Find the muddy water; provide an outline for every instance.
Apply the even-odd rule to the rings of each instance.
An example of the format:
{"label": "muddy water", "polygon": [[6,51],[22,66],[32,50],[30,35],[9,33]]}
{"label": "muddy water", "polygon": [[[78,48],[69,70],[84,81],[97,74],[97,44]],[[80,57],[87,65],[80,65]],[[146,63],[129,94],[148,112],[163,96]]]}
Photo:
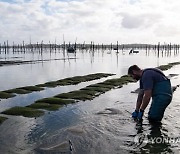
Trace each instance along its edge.
{"label": "muddy water", "polygon": [[[176,89],[172,102],[166,111],[161,125],[156,127],[150,124],[147,119],[148,108],[145,114],[142,124],[135,122],[131,117],[131,113],[134,109],[137,94],[130,92],[138,89],[138,83],[131,83],[120,89],[114,89],[98,97],[91,101],[80,102],[75,104],[66,106],[56,111],[51,112],[47,111],[45,115],[36,119],[12,116],[1,125],[0,126],[0,149],[1,153],[83,153],[153,153],[180,153],[180,141],[177,143],[173,143],[168,140],[170,138],[175,139],[180,137],[179,116],[180,104],[179,106],[180,98],[180,88]],[[162,57],[158,59],[153,55],[147,56],[143,53],[135,55],[129,55],[127,54],[118,56],[115,54],[110,55],[106,53],[102,54],[101,52],[97,53],[92,61],[90,54],[88,53],[79,53],[79,59],[78,59],[65,66],[67,69],[65,74],[61,75],[62,70],[54,71],[55,76],[51,77],[52,70],[42,75],[44,80],[49,80],[61,77],[76,75],[80,75],[92,72],[108,72],[117,73],[117,76],[126,73],[129,65],[136,63],[143,67],[157,66],[159,64],[166,64],[169,62],[178,61],[176,57]],[[64,88],[60,87],[56,89],[48,89],[44,92],[25,95],[6,100],[1,100],[0,104],[1,110],[13,106],[13,102],[17,105],[26,104],[31,104],[35,100],[44,97],[53,95],[59,92],[68,91],[85,86],[87,83],[81,85]],[[33,64],[32,72],[28,74],[28,78],[32,77],[38,69],[42,70],[51,66],[51,64],[56,68],[61,66],[62,62],[52,62],[45,64],[41,67],[35,68],[40,64]],[[31,83],[39,83],[40,78],[32,79],[32,82],[26,80],[22,83],[18,80],[16,85],[12,85],[11,87]],[[176,66],[165,72],[166,75],[175,73],[176,74],[180,74],[180,66]],[[180,80],[179,76],[171,77],[172,85],[180,84]],[[29,64],[15,67],[21,67],[22,70],[29,67]],[[141,138],[145,138],[142,144],[136,141]],[[167,142],[160,142],[161,138],[165,138]],[[12,70],[14,66],[7,66]],[[155,143],[150,142],[154,139],[156,139]],[[4,85],[5,89],[9,86]],[[75,72],[67,72],[70,70]],[[41,70],[39,74],[41,77]]]}

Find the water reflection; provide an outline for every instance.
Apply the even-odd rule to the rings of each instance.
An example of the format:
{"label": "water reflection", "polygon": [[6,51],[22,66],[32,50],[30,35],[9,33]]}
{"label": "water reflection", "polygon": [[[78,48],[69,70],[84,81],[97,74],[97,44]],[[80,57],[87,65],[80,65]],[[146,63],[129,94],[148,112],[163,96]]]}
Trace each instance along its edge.
{"label": "water reflection", "polygon": [[[47,49],[42,53],[38,51],[36,52],[17,52],[13,53],[9,52],[9,54],[4,54],[4,52],[0,54],[2,61],[9,60],[7,61],[19,60],[28,61],[28,60],[32,61],[41,60],[37,62],[33,62],[29,64],[18,65],[12,65],[0,67],[0,72],[2,80],[0,80],[1,85],[0,90],[4,90],[12,88],[16,88],[22,86],[33,85],[38,84],[41,82],[45,82],[60,79],[77,75],[82,75],[97,72],[102,72],[115,73],[118,75],[123,75],[127,73],[128,66],[132,64],[136,64],[142,67],[154,67],[171,62],[178,61],[179,59],[179,51],[172,52],[173,56],[168,55],[169,51],[162,51],[158,58],[157,51],[150,50],[144,51],[146,50],[139,50],[139,53],[129,55],[129,50],[125,49],[121,52],[118,53],[114,50],[105,49],[101,50],[102,49],[92,50],[78,50],[74,53],[68,53],[64,50],[50,51]],[[110,52],[110,54],[107,53]]]}
{"label": "water reflection", "polygon": [[[136,124],[137,134],[135,138],[136,139],[135,141],[137,145],[136,147],[137,153],[172,153],[174,152],[171,149],[171,144],[167,141],[171,138],[166,134],[167,130],[167,129],[161,127],[163,127],[161,123],[150,123],[149,125],[145,125],[144,127],[143,123],[138,123]],[[149,130],[146,130],[147,129]]]}

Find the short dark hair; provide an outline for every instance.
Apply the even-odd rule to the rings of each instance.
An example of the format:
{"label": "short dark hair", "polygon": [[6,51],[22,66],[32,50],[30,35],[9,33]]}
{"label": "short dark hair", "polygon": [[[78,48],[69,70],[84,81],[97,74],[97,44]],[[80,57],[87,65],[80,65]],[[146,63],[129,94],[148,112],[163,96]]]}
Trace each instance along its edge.
{"label": "short dark hair", "polygon": [[128,71],[128,75],[133,74],[134,69],[136,71],[140,71],[141,70],[137,65],[133,65],[129,67]]}

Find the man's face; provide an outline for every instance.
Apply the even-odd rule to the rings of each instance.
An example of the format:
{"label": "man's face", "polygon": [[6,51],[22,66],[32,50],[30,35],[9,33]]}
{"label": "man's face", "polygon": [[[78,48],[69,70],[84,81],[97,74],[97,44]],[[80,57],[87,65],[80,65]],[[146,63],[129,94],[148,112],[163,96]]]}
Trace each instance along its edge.
{"label": "man's face", "polygon": [[131,77],[137,81],[139,81],[141,77],[140,75],[134,72],[131,74],[130,75]]}

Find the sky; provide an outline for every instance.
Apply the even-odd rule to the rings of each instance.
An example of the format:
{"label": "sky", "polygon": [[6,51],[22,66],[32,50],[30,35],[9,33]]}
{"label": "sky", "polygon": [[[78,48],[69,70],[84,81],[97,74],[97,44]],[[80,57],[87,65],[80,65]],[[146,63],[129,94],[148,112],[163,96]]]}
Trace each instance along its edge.
{"label": "sky", "polygon": [[64,41],[74,43],[77,39],[77,43],[90,42],[107,44],[119,42],[119,44],[130,43],[146,43],[157,44],[158,42],[165,43],[180,43],[180,0],[0,0],[0,43],[2,44],[8,40],[9,44],[16,43],[22,43],[24,40],[26,44],[30,42],[34,43],[43,41],[45,43],[61,43]]}

